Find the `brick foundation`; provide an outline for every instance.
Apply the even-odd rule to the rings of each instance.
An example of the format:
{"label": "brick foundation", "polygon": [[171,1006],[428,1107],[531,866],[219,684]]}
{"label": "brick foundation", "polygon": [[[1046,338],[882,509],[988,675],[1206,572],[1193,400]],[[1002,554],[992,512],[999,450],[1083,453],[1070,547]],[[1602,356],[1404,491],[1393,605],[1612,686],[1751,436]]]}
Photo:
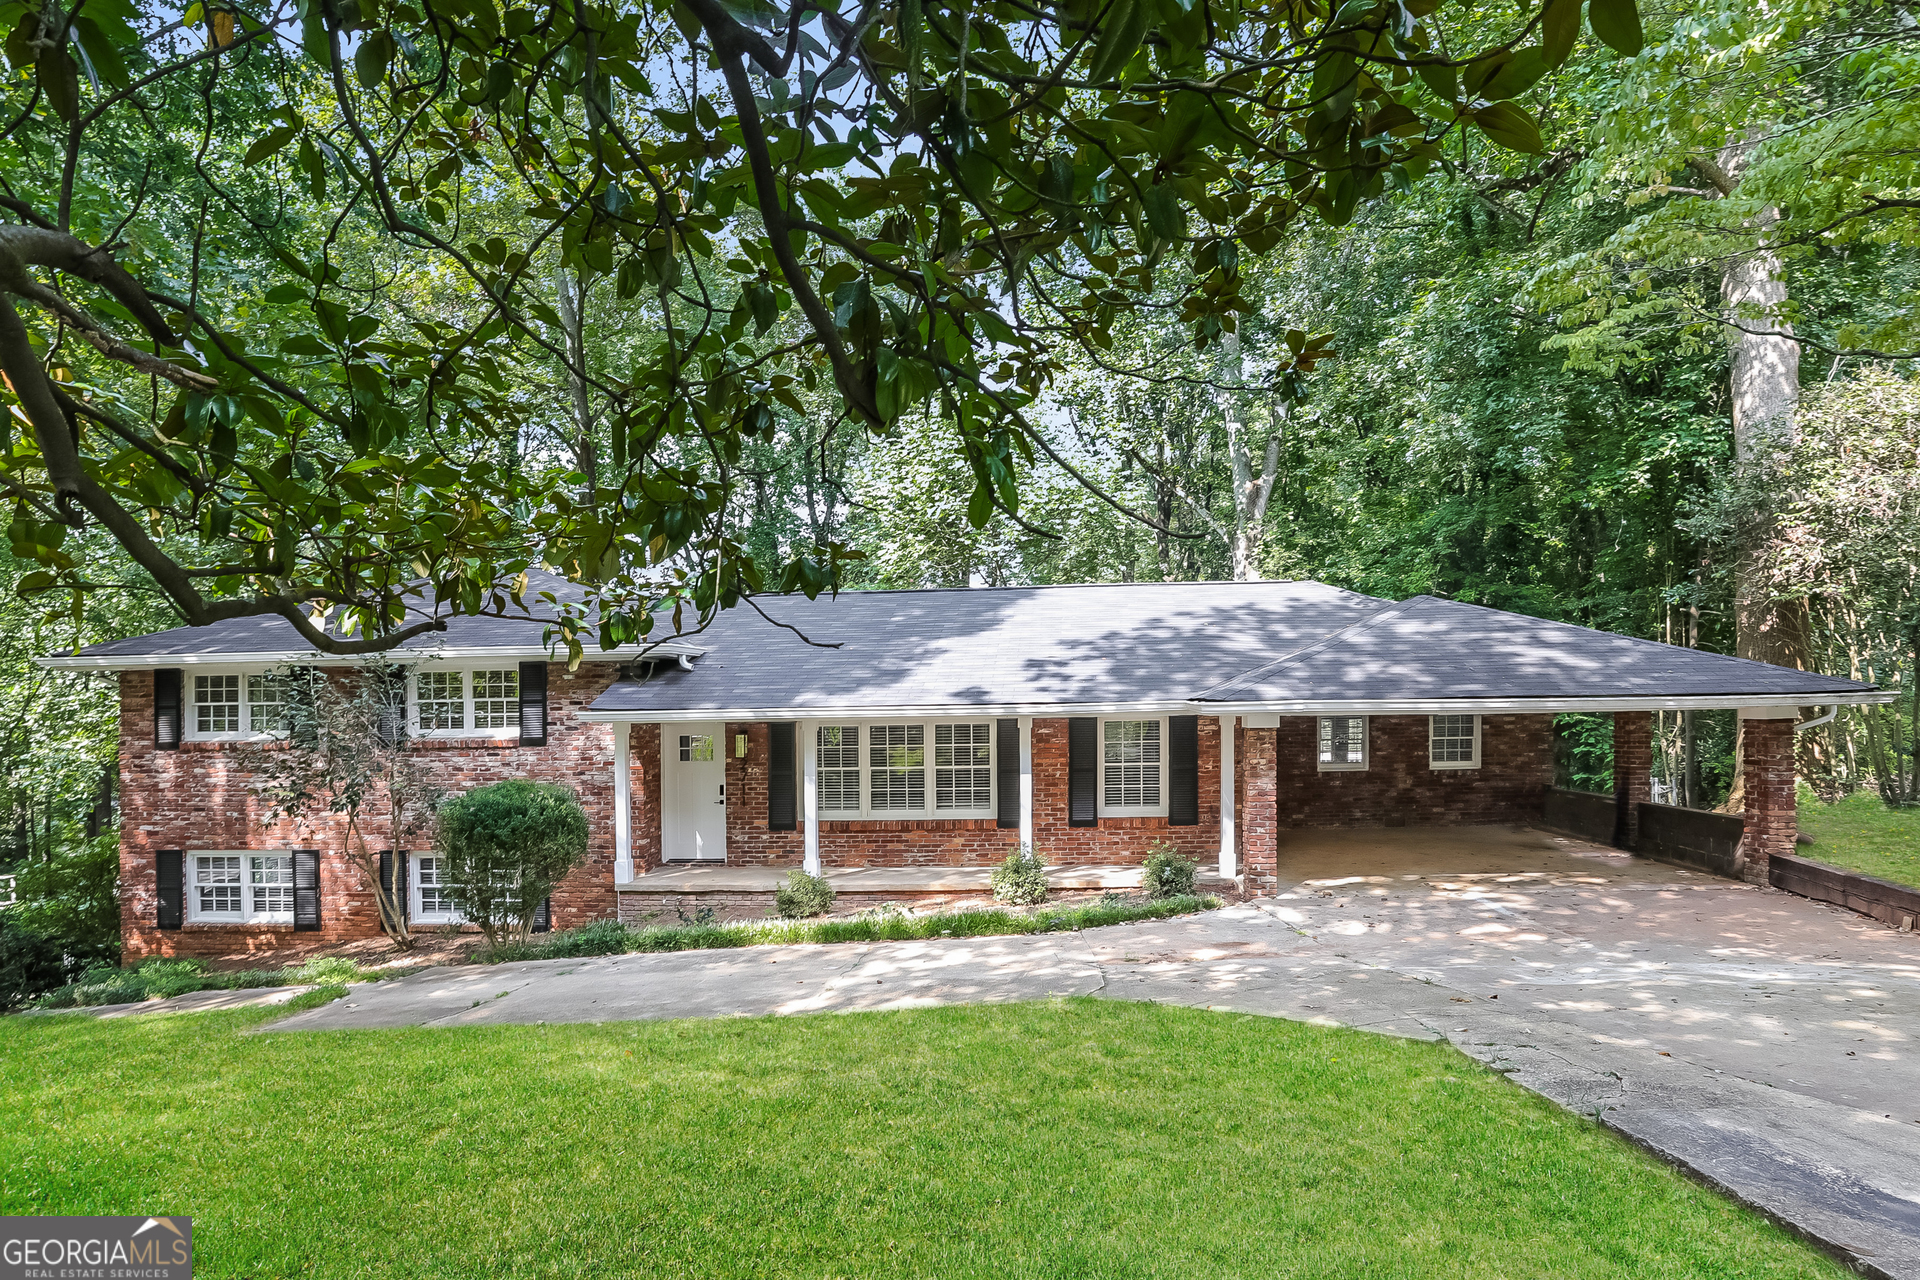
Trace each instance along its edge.
{"label": "brick foundation", "polygon": [[[153,749],[153,676],[151,671],[127,671],[121,674],[120,775],[122,783],[121,903],[124,955],[130,959],[153,955],[223,955],[377,936],[381,933],[371,887],[344,854],[345,820],[325,813],[296,829],[290,822],[262,825],[263,808],[250,791],[232,743],[187,741],[175,752]],[[548,746],[522,749],[513,739],[417,740],[414,748],[429,760],[437,784],[454,793],[512,778],[557,782],[575,788],[590,819],[588,860],[553,892],[553,927],[568,928],[613,913],[612,726],[582,722],[577,716],[610,685],[614,673],[608,664],[589,664],[571,676],[560,663],[549,665]],[[158,929],[155,854],[161,849],[284,849],[297,847],[321,849],[321,930],[295,933],[290,925],[252,926],[189,923],[179,931]],[[635,798],[638,819],[644,792],[658,812],[657,727],[635,729],[636,743],[651,733],[656,745],[650,757],[637,750]],[[386,847],[384,814],[375,810],[364,818],[368,847]]]}
{"label": "brick foundation", "polygon": [[1614,843],[1617,847],[1632,850],[1639,846],[1639,806],[1651,799],[1652,737],[1652,713],[1645,711],[1613,712],[1613,764],[1616,813]]}
{"label": "brick foundation", "polygon": [[1771,858],[1793,852],[1797,833],[1797,805],[1793,718],[1766,719],[1742,717],[1742,733],[1745,807],[1739,866],[1744,880],[1764,886],[1771,883]]}

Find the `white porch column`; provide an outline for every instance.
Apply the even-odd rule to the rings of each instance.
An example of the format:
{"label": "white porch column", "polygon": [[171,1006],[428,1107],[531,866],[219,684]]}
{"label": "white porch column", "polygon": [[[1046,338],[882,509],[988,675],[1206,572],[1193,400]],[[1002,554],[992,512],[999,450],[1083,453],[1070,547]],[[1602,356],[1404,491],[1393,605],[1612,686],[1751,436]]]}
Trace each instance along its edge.
{"label": "white porch column", "polygon": [[1237,807],[1234,734],[1238,716],[1221,715],[1220,720],[1220,826],[1219,875],[1224,878],[1237,878]]}
{"label": "white porch column", "polygon": [[1020,810],[1020,843],[1031,852],[1034,841],[1032,743],[1032,717],[1019,717],[1018,722],[1019,750]]}
{"label": "white porch column", "polygon": [[804,871],[810,875],[821,875],[817,791],[817,763],[818,729],[814,723],[804,720],[797,723],[796,732],[800,738],[802,770],[801,789],[804,835]]}
{"label": "white porch column", "polygon": [[617,721],[611,726],[614,734],[614,814],[615,862],[614,877],[617,885],[633,880],[630,745],[632,724]]}

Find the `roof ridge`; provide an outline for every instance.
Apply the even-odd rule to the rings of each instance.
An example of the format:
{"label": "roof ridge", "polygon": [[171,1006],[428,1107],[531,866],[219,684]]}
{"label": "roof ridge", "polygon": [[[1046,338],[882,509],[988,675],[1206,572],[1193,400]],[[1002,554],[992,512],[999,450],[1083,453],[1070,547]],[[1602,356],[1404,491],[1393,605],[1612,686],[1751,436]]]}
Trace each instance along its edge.
{"label": "roof ridge", "polygon": [[1192,695],[1191,701],[1219,700],[1209,696],[1238,684],[1249,682],[1262,675],[1385,619],[1396,612],[1420,601],[1433,599],[1429,596],[1415,596],[1399,602],[1389,601],[1365,616],[1318,639]]}

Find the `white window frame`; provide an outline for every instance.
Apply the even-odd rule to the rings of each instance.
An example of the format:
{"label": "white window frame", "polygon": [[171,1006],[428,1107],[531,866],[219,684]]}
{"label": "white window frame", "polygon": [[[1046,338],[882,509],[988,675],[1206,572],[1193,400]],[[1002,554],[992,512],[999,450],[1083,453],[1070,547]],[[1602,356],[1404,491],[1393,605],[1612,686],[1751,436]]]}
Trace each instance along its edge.
{"label": "white window frame", "polygon": [[[294,850],[289,849],[191,849],[183,851],[183,873],[184,921],[191,924],[228,925],[292,924],[294,920],[292,884]],[[200,860],[204,858],[233,858],[238,860],[240,911],[231,913],[203,911],[200,906]],[[256,910],[254,876],[257,869],[271,874],[284,871],[285,881],[272,881],[271,888],[286,887],[284,910]],[[273,858],[284,864],[282,868],[254,868],[254,860]]]}
{"label": "white window frame", "polygon": [[463,914],[456,910],[429,912],[424,909],[423,884],[420,865],[423,860],[432,860],[437,864],[445,860],[431,851],[409,854],[408,881],[408,902],[407,906],[409,922],[425,925],[459,925],[467,923]]}
{"label": "white window frame", "polygon": [[1438,761],[1433,758],[1436,722],[1444,718],[1458,718],[1459,712],[1448,716],[1428,715],[1428,728],[1427,749],[1429,768],[1435,771],[1477,769],[1482,766],[1482,717],[1478,714],[1471,714],[1472,732],[1472,759],[1465,761]]}
{"label": "white window frame", "polygon": [[[997,817],[999,775],[993,753],[998,745],[996,718],[983,716],[930,719],[889,718],[865,720],[854,718],[825,718],[809,722],[805,731],[817,735],[824,728],[847,728],[859,731],[856,755],[859,808],[831,809],[820,803],[818,813],[820,821],[884,821],[967,820]],[[983,723],[988,726],[989,762],[989,801],[983,808],[938,808],[936,733],[939,727]],[[908,809],[873,809],[872,804],[872,729],[898,726],[918,726],[921,730],[924,779],[922,807]],[[822,775],[830,770],[823,762],[815,766]],[[829,748],[815,746],[822,753]]]}
{"label": "white window frame", "polygon": [[[1169,762],[1170,740],[1168,716],[1132,715],[1099,716],[1096,731],[1096,813],[1099,818],[1146,817],[1168,817],[1170,774]],[[1105,748],[1107,724],[1157,721],[1159,728],[1159,804],[1150,806],[1110,805],[1107,800]]]}
{"label": "white window frame", "polygon": [[[466,667],[420,666],[407,673],[406,687],[408,727],[413,736],[430,739],[518,739],[520,735],[520,703],[519,670],[517,664]],[[419,687],[421,678],[430,675],[459,677],[461,690],[462,728],[427,729],[421,725]],[[505,726],[477,728],[475,687],[477,675],[490,672],[509,674],[513,677],[513,693],[508,700],[511,707]]]}
{"label": "white window frame", "polygon": [[[1314,721],[1313,752],[1318,772],[1360,772],[1369,770],[1371,761],[1371,717],[1364,715],[1317,716]],[[1333,720],[1349,720],[1358,719],[1361,723],[1361,759],[1357,762],[1326,762],[1321,760],[1319,746],[1325,724]]]}
{"label": "white window frame", "polygon": [[[269,742],[287,735],[280,729],[264,729],[256,733],[252,728],[253,714],[252,682],[273,674],[287,674],[284,666],[262,667],[219,667],[189,667],[180,674],[180,708],[181,740],[188,742]],[[204,733],[200,732],[200,679],[229,675],[240,681],[240,702],[225,704],[239,708],[239,730]],[[278,707],[284,703],[262,704]]]}

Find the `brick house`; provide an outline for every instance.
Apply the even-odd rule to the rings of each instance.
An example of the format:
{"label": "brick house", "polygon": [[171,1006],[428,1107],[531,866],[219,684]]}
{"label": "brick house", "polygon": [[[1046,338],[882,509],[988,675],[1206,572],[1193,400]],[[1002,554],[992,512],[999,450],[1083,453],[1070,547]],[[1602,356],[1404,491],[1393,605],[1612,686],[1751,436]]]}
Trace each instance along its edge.
{"label": "brick house", "polygon": [[[1306,581],[857,592],[821,599],[781,598],[726,612],[705,631],[632,653],[590,654],[576,672],[546,659],[550,614],[462,618],[383,657],[409,669],[406,732],[450,792],[515,776],[572,785],[591,815],[591,855],[550,902],[555,928],[624,912],[621,903],[670,868],[961,869],[988,867],[1024,843],[1061,868],[1135,867],[1161,841],[1254,890],[1275,882],[1293,828],[1540,823],[1552,780],[1552,715],[1569,710],[1614,713],[1623,838],[1647,792],[1653,710],[1739,708],[1749,779],[1743,865],[1762,884],[1768,858],[1794,841],[1792,731],[1801,708],[1886,699],[1863,684],[1421,596],[1397,604]],[[378,934],[372,891],[342,855],[337,825],[264,826],[233,746],[273,732],[276,669],[347,665],[300,651],[284,622],[253,618],[98,645],[45,666],[117,671],[121,696],[122,916],[128,954],[222,952]],[[390,857],[417,925],[458,924],[429,850]]]}

